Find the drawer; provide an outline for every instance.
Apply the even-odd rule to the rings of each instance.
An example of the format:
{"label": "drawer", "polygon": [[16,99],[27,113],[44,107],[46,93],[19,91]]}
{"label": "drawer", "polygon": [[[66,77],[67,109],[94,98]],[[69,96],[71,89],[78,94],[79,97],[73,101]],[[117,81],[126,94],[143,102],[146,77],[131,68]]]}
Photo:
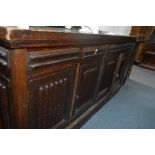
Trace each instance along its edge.
{"label": "drawer", "polygon": [[108,45],[101,45],[103,46],[99,46],[87,47],[83,48],[83,54],[82,59],[90,58],[93,57],[102,55],[107,51],[108,47]]}
{"label": "drawer", "polygon": [[73,62],[74,62],[80,59],[80,49],[78,48],[65,48],[61,49],[52,49],[37,51],[29,52],[29,68],[33,70],[34,69],[40,68],[43,67],[55,65],[64,63]]}
{"label": "drawer", "polygon": [[111,60],[116,60],[118,58],[119,54],[125,51],[124,49],[124,45],[111,45],[108,52],[108,60],[113,61]]}
{"label": "drawer", "polygon": [[119,51],[111,52],[109,51],[108,55],[108,59],[109,61],[116,60],[118,57],[120,53],[120,49]]}
{"label": "drawer", "polygon": [[126,44],[111,44],[109,48],[110,50],[123,49],[128,48],[132,48],[133,44],[134,43],[128,43]]}

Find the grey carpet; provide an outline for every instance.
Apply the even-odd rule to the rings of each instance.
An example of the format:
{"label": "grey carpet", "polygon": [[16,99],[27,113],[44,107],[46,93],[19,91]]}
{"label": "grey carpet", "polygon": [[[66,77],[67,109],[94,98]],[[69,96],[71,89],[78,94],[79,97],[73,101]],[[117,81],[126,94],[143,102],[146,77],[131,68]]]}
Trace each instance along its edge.
{"label": "grey carpet", "polygon": [[135,66],[134,66],[131,73],[129,80],[126,83],[114,97],[107,103],[92,117],[80,128],[84,129],[145,129],[154,129],[155,127],[155,72],[151,71]]}

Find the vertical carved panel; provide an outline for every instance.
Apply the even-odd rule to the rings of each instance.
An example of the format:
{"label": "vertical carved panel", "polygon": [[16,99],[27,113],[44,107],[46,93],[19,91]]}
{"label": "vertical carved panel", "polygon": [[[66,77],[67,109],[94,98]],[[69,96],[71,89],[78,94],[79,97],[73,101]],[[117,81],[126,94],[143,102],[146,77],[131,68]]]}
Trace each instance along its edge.
{"label": "vertical carved panel", "polygon": [[29,119],[31,123],[31,128],[58,128],[68,123],[69,119],[71,102],[72,97],[73,79],[73,71],[72,69],[68,69],[68,70],[56,73],[49,76],[38,79],[31,81],[31,86],[30,97],[31,95],[30,102],[30,110],[29,108],[30,115]]}
{"label": "vertical carved panel", "polygon": [[127,69],[129,61],[128,63],[128,59],[130,58],[131,54],[131,47],[127,47],[129,48],[124,48],[124,51],[122,53],[122,59],[120,67],[118,71],[118,75],[116,79],[120,84],[125,81],[124,80],[124,79],[126,75],[125,74],[127,73],[125,73]]}
{"label": "vertical carved panel", "polygon": [[101,61],[100,60],[97,62],[95,61],[94,63],[90,64],[85,64],[81,65],[80,71],[80,75],[78,83],[78,86],[76,94],[76,98],[75,102],[74,113],[75,117],[79,115],[87,109],[93,102],[94,95],[96,88],[97,81],[99,72],[100,64]]}
{"label": "vertical carved panel", "polygon": [[119,54],[119,51],[115,52],[113,52],[109,53],[107,59],[106,57],[105,63],[102,74],[99,88],[98,97],[101,97],[110,90],[111,83],[114,75],[114,73],[116,66]]}
{"label": "vertical carved panel", "polygon": [[133,58],[135,54],[135,52],[134,52],[136,48],[135,44],[131,44],[130,47],[131,48],[128,48],[127,52],[131,54],[128,55],[127,62],[125,69],[125,70],[122,76],[122,83],[123,85],[129,76],[132,68],[133,62],[134,64],[134,59]]}
{"label": "vertical carved panel", "polygon": [[2,47],[0,47],[0,65],[3,66],[8,66],[8,50]]}
{"label": "vertical carved panel", "polygon": [[10,121],[11,117],[10,119],[11,115],[11,105],[9,101],[10,101],[9,88],[9,82],[3,78],[1,76],[0,79],[0,111],[2,126],[5,128],[11,128],[11,119]]}
{"label": "vertical carved panel", "polygon": [[109,90],[112,80],[113,76],[116,66],[116,61],[111,61],[105,64],[104,72],[103,70],[100,86],[99,89],[99,95],[103,95]]}
{"label": "vertical carved panel", "polygon": [[123,77],[125,73],[125,70],[127,65],[128,57],[129,57],[131,48],[123,48],[121,49],[120,50],[120,51],[117,62],[116,67],[114,73],[112,84],[112,87],[110,88],[114,89],[120,87],[120,85],[121,85],[123,81]]}
{"label": "vertical carved panel", "polygon": [[80,107],[81,106],[83,102],[87,102],[93,97],[93,93],[96,85],[94,84],[96,83],[98,70],[99,68],[95,66],[90,67],[90,69],[87,65],[87,67],[84,67],[81,75],[81,80],[80,78],[81,85],[79,93],[80,99],[79,97],[79,101],[77,107]]}

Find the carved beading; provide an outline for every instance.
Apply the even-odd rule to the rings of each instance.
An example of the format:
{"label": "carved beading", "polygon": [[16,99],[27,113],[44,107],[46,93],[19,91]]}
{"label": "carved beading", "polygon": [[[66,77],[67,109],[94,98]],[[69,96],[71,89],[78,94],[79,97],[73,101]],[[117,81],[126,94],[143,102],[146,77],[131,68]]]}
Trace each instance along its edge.
{"label": "carved beading", "polygon": [[98,67],[94,67],[89,69],[85,71],[84,70],[84,75],[86,75],[88,73],[94,72],[98,70]]}
{"label": "carved beading", "polygon": [[5,66],[7,66],[8,62],[8,50],[2,47],[0,47],[0,65]]}
{"label": "carved beading", "polygon": [[0,56],[4,58],[7,58],[8,54],[8,50],[2,47],[0,47]]}
{"label": "carved beading", "polygon": [[51,128],[53,124],[54,125],[60,122],[65,121],[64,111],[65,109],[64,105],[66,101],[66,97],[67,87],[67,82],[68,78],[66,77],[62,77],[55,80],[49,81],[44,83],[40,85],[36,85],[36,91],[38,95],[37,104],[39,105],[33,109],[33,105],[30,112],[31,112],[32,115],[36,110],[36,114],[38,119],[35,120],[35,119],[31,122],[34,128]]}

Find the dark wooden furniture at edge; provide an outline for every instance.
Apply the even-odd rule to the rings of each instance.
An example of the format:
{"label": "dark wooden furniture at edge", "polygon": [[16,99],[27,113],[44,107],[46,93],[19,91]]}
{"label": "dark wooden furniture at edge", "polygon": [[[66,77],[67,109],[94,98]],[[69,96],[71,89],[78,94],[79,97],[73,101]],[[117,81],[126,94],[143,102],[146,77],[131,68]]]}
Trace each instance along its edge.
{"label": "dark wooden furniture at edge", "polygon": [[148,69],[153,70],[155,71],[155,27],[153,26],[133,26],[130,34],[131,36],[135,36],[137,39],[136,38],[137,44],[136,42],[137,50],[135,56],[135,64],[141,67]]}
{"label": "dark wooden furniture at edge", "polygon": [[138,64],[139,66],[147,69],[155,71],[155,42],[154,42],[150,40],[150,41],[147,42],[144,49],[144,53],[142,62]]}
{"label": "dark wooden furniture at edge", "polygon": [[0,128],[43,128],[79,128],[87,119],[110,99],[119,89],[125,82],[131,69],[133,62],[135,43],[135,37],[119,36],[115,36],[96,34],[69,33],[19,29],[15,27],[11,28],[0,27]]}
{"label": "dark wooden furniture at edge", "polygon": [[132,28],[130,34],[131,36],[135,36],[136,38],[137,44],[138,48],[137,46],[137,51],[135,55],[135,62],[138,64],[142,62],[144,53],[146,51],[144,51],[146,44],[146,42],[150,39],[150,35],[152,34],[154,27],[152,26],[132,26]]}

